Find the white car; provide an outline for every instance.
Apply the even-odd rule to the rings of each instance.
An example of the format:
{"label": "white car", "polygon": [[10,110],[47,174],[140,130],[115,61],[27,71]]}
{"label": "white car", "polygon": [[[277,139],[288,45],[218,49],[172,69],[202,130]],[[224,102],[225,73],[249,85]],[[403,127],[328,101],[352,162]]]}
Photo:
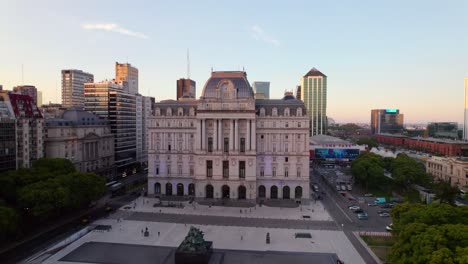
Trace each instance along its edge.
{"label": "white car", "polygon": [[378,215],[381,217],[390,217],[390,214],[388,213],[382,213]]}
{"label": "white car", "polygon": [[342,191],[346,191],[346,186],[345,185],[341,185],[341,189]]}
{"label": "white car", "polygon": [[340,188],[340,185],[336,185],[336,190],[338,191],[342,190]]}
{"label": "white car", "polygon": [[359,206],[355,205],[348,207],[349,209],[353,211],[361,209]]}
{"label": "white car", "polygon": [[387,225],[385,229],[388,231],[392,231],[392,224],[391,222],[388,226]]}
{"label": "white car", "polygon": [[347,190],[350,191],[352,191],[352,185],[350,184],[347,185]]}

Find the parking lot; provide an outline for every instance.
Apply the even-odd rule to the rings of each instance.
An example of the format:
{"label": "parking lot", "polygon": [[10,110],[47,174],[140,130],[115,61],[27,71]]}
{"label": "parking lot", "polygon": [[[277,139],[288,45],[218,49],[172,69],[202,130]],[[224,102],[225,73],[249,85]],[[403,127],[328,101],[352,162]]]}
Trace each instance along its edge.
{"label": "parking lot", "polygon": [[[391,217],[385,217],[379,216],[379,211],[384,210],[390,211],[390,208],[382,208],[378,205],[374,206],[369,206],[369,203],[373,203],[377,197],[373,196],[365,197],[365,193],[358,187],[353,185],[351,191],[338,191],[333,181],[339,177],[346,178],[339,171],[338,169],[331,169],[320,168],[311,170],[311,188],[313,197],[321,196],[321,198],[330,200],[338,206],[341,213],[345,215],[346,220],[342,219],[339,219],[335,213],[335,221],[345,224],[347,222],[353,224],[359,231],[372,231],[383,232],[387,230],[384,228],[392,222]],[[354,205],[359,207],[368,214],[368,218],[364,220],[359,220],[357,214],[348,208]],[[313,189],[316,184],[319,188],[318,193]],[[334,179],[331,181],[327,181],[327,179]]]}

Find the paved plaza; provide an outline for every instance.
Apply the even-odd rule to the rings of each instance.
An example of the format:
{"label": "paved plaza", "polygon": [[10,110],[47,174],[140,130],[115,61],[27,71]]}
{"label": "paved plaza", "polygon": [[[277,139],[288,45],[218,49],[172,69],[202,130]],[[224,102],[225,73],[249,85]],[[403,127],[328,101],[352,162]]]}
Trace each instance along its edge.
{"label": "paved plaza", "polygon": [[[171,252],[168,248],[176,248],[182,241],[188,232],[190,226],[195,226],[201,229],[205,234],[205,239],[213,242],[213,247],[217,252],[213,257],[223,254],[224,263],[237,263],[233,260],[244,259],[245,263],[251,263],[254,258],[264,259],[268,263],[281,263],[268,261],[272,259],[279,260],[287,257],[288,252],[296,252],[297,263],[301,263],[304,258],[303,252],[314,253],[318,263],[334,263],[336,257],[347,263],[365,263],[343,232],[339,230],[335,222],[331,218],[321,203],[295,208],[276,208],[263,206],[250,209],[245,208],[190,205],[184,201],[184,208],[153,207],[155,200],[147,198],[141,198],[123,207],[107,218],[96,221],[92,225],[112,225],[112,230],[102,232],[92,231],[60,251],[43,262],[48,264],[57,263],[102,263],[102,257],[109,258],[109,263],[125,264],[127,260],[125,256],[117,257],[129,250],[139,250],[146,259],[166,259],[171,263]],[[309,233],[312,238],[295,238],[295,233]],[[117,244],[124,244],[125,250],[108,250]],[[270,234],[271,243],[266,243],[266,233]],[[149,236],[145,237],[143,233],[148,228]],[[138,263],[146,263],[144,259],[139,259]],[[122,262],[110,261],[115,258]],[[152,247],[157,247],[154,253]],[[310,218],[303,218],[304,214]]]}
{"label": "paved plaza", "polygon": [[162,206],[154,207],[154,205],[159,203],[159,199],[153,198],[140,197],[129,205],[121,207],[122,210],[137,212],[164,213],[171,214],[196,215],[213,216],[241,217],[256,218],[282,219],[303,220],[306,215],[306,219],[320,221],[332,221],[331,217],[320,202],[316,203],[312,201],[309,205],[302,205],[295,208],[270,207],[257,205],[254,207],[247,208],[241,207],[235,207],[213,206],[201,205],[195,202],[191,204],[187,201],[173,202],[163,201],[161,205],[166,205],[170,203],[174,205],[181,205],[185,208],[167,207]]}

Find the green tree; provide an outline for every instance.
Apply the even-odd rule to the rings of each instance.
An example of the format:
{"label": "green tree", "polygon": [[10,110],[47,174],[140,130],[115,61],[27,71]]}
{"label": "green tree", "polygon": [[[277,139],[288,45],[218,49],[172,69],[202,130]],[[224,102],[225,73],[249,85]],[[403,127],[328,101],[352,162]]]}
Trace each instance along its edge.
{"label": "green tree", "polygon": [[373,138],[361,138],[356,141],[356,144],[361,145],[367,145],[369,150],[371,150],[373,148],[377,148],[378,146],[378,145],[377,141]]}
{"label": "green tree", "polygon": [[19,217],[15,210],[12,208],[4,206],[0,206],[0,242],[2,241],[6,241],[17,233]]}
{"label": "green tree", "polygon": [[459,192],[458,188],[453,186],[448,182],[443,180],[439,180],[439,182],[435,184],[435,189],[436,197],[434,198],[439,199],[440,204],[441,203],[445,203],[454,204]]}

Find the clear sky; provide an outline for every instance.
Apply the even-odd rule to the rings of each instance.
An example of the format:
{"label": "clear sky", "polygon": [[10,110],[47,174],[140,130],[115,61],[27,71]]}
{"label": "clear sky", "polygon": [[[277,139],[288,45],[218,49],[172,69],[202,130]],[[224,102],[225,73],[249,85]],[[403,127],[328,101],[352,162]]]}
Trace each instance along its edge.
{"label": "clear sky", "polygon": [[43,102],[61,102],[60,70],[67,68],[80,69],[94,74],[96,81],[114,78],[114,61],[131,63],[139,69],[140,94],[153,96],[158,100],[176,98],[176,79],[187,76],[186,53],[190,48],[191,76],[197,83],[198,97],[212,70],[238,70],[245,66],[249,81],[271,81],[271,98],[281,98],[285,90],[295,89],[303,75],[314,66],[328,76],[328,115],[338,122],[370,122],[370,108],[399,108],[405,115],[405,122],[450,121],[463,122],[463,78],[468,76],[468,1],[434,1],[430,0],[412,1],[242,1],[119,1],[89,0],[71,1],[0,0],[0,83],[7,89],[22,83],[22,64],[24,69],[24,83],[36,85],[43,93]]}

